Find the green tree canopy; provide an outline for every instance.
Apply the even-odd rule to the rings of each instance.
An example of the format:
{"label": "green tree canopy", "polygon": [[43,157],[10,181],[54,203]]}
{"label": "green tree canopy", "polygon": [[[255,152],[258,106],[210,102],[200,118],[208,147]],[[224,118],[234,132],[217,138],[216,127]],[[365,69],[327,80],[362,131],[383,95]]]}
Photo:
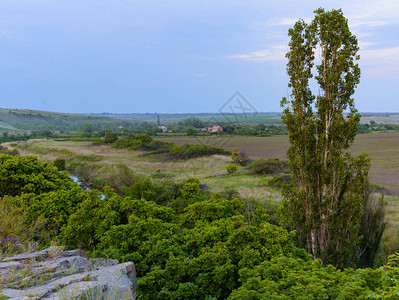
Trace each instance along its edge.
{"label": "green tree canopy", "polygon": [[[300,242],[314,257],[321,258],[325,264],[330,263],[340,267],[354,262],[360,239],[359,226],[364,200],[364,193],[368,184],[368,172],[371,162],[367,155],[352,156],[346,151],[354,141],[360,116],[357,112],[352,96],[360,78],[360,70],[356,62],[359,58],[357,52],[359,48],[356,37],[350,32],[347,20],[341,10],[326,11],[318,8],[314,19],[309,25],[300,19],[289,31],[290,38],[287,69],[290,80],[288,85],[291,90],[291,96],[282,100],[281,105],[285,107],[282,118],[283,122],[288,128],[290,147],[287,153],[290,161],[290,168],[293,175],[293,184],[286,187],[283,191],[285,199],[282,211],[285,220],[293,229],[297,230]],[[311,91],[311,80],[314,77],[319,89],[317,96]],[[316,74],[312,73],[315,66]]]}

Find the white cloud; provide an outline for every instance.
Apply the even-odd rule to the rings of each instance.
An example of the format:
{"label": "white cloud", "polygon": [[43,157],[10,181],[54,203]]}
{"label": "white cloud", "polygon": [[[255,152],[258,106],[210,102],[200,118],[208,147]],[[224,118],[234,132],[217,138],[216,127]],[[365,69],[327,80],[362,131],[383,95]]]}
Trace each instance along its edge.
{"label": "white cloud", "polygon": [[[293,26],[298,20],[298,18],[273,18],[263,24],[270,26]],[[310,22],[312,20],[309,18],[304,18],[305,23],[306,22]]]}
{"label": "white cloud", "polygon": [[233,59],[238,59],[250,61],[281,61],[285,59],[285,54],[287,53],[288,49],[286,45],[282,45],[278,46],[271,46],[270,48],[257,51],[255,51],[245,54],[235,54],[228,57],[228,58]]}
{"label": "white cloud", "polygon": [[360,57],[360,61],[359,63],[361,67],[365,67],[368,73],[377,74],[385,74],[394,72],[398,72],[399,68],[399,47],[390,47],[392,48],[373,49],[367,50],[363,50],[359,51]]}

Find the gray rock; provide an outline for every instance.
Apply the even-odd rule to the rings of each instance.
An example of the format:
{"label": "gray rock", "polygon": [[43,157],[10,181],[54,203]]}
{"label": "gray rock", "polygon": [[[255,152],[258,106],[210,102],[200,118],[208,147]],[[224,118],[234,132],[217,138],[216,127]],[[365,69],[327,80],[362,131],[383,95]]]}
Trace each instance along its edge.
{"label": "gray rock", "polygon": [[[138,287],[135,267],[133,262],[118,264],[118,260],[96,259],[90,260],[77,254],[85,255],[85,251],[77,250],[69,251],[62,247],[51,247],[46,249],[29,254],[17,255],[3,259],[0,265],[0,274],[3,278],[3,289],[0,294],[15,299],[28,299],[32,300],[37,299],[65,299],[70,295],[74,298],[85,297],[88,299],[102,299],[108,297],[116,300],[121,299],[135,299],[135,292]],[[27,274],[24,278],[12,276],[15,269],[21,269],[20,274]],[[5,288],[5,284],[9,284],[15,288]],[[20,290],[18,287],[24,287]]]}
{"label": "gray rock", "polygon": [[23,296],[25,292],[17,289],[3,289],[1,293],[1,295],[3,295],[12,298],[19,298],[23,297]]}
{"label": "gray rock", "polygon": [[65,299],[79,299],[83,298],[93,300],[102,299],[105,294],[107,288],[105,284],[102,284],[98,282],[89,281],[87,282],[80,282],[74,283],[65,287],[59,291],[44,299],[54,300]]}
{"label": "gray rock", "polygon": [[22,267],[22,264],[20,262],[14,261],[10,261],[12,262],[4,262],[0,263],[0,270],[3,269],[18,269]]}
{"label": "gray rock", "polygon": [[43,260],[47,258],[48,256],[48,252],[42,251],[38,251],[30,254],[21,254],[10,257],[7,257],[2,260],[2,262],[21,261],[39,260]]}
{"label": "gray rock", "polygon": [[[108,288],[107,293],[108,296],[115,296],[115,299],[134,299],[134,294],[138,287],[135,267],[133,262],[129,262],[125,263],[112,266],[100,268],[99,270],[90,273],[90,275],[96,277],[98,282],[106,284]],[[129,294],[130,298],[126,298]]]}
{"label": "gray rock", "polygon": [[111,259],[99,258],[95,258],[91,260],[93,267],[98,268],[112,266],[117,264],[120,262],[116,259]]}

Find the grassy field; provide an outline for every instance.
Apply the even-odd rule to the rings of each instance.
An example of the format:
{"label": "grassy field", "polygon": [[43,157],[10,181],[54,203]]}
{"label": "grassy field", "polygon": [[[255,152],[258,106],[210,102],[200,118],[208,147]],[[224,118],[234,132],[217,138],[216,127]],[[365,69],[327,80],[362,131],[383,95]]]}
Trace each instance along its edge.
{"label": "grassy field", "polygon": [[69,167],[73,165],[88,165],[93,176],[102,176],[111,171],[113,167],[122,164],[127,166],[137,174],[148,177],[152,177],[155,180],[166,180],[170,179],[178,181],[182,181],[188,178],[193,177],[199,178],[201,182],[208,185],[212,192],[222,192],[226,189],[232,188],[237,189],[241,197],[254,200],[261,203],[270,203],[274,205],[281,200],[281,196],[278,190],[268,186],[266,178],[262,176],[249,175],[245,168],[240,167],[238,173],[233,175],[227,175],[226,167],[231,161],[230,156],[216,155],[210,156],[178,161],[162,161],[156,157],[152,156],[144,155],[144,152],[121,149],[117,149],[107,145],[91,145],[91,142],[60,141],[40,139],[42,140],[30,140],[26,142],[10,143],[4,144],[10,148],[17,148],[22,155],[37,155],[39,159],[51,162],[58,158],[65,158]]}
{"label": "grassy field", "polygon": [[[351,150],[355,155],[364,152],[369,154],[372,160],[372,167],[370,171],[371,182],[384,186],[392,192],[399,195],[399,132],[380,132],[376,133],[358,135]],[[225,149],[231,151],[236,147],[246,152],[251,158],[256,159],[267,157],[276,157],[282,159],[287,159],[286,154],[289,144],[287,136],[258,137],[238,136],[224,136],[222,135],[209,138],[199,137],[186,137],[165,138],[161,140],[173,142],[177,144],[193,143],[198,144],[203,143],[216,146],[224,145]]]}
{"label": "grassy field", "polygon": [[[157,180],[172,180],[181,181],[191,177],[198,177],[201,183],[207,184],[212,192],[221,192],[231,188],[236,189],[239,193],[240,197],[247,200],[265,204],[270,207],[277,207],[282,198],[279,190],[270,187],[267,183],[270,177],[250,175],[245,168],[241,167],[236,175],[227,175],[225,167],[231,161],[229,156],[217,155],[180,161],[162,161],[153,156],[146,156],[143,152],[119,149],[106,145],[93,145],[89,142],[85,142],[45,140],[30,140],[26,142],[12,143],[5,144],[10,148],[17,148],[22,155],[33,154],[37,155],[39,159],[51,162],[57,158],[67,158],[67,165],[89,165],[94,176],[101,176],[112,171],[115,166],[122,164],[127,166],[136,173]],[[399,185],[396,179],[399,172],[399,133],[392,133],[359,135],[352,149],[353,153],[368,152],[373,159],[373,165],[371,173],[372,180],[378,183],[385,184],[394,191],[399,191]],[[274,136],[272,137],[232,137],[226,144],[226,149],[231,150],[236,147],[246,151],[252,158],[271,157],[285,158],[285,153],[288,146],[287,136]],[[395,195],[384,195],[384,201],[388,226],[383,238],[385,250],[390,253],[399,247],[397,236],[399,232],[399,197]],[[201,143],[196,138],[173,138],[177,144],[192,143]],[[374,197],[382,197],[379,193]]]}

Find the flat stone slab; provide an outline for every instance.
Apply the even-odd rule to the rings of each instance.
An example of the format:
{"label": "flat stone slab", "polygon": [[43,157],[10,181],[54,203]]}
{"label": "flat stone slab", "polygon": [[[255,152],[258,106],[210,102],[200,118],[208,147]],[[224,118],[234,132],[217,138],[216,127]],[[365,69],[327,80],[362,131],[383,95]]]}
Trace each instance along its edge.
{"label": "flat stone slab", "polygon": [[37,259],[42,260],[46,259],[48,256],[48,252],[43,251],[39,251],[29,254],[20,254],[15,256],[3,258],[2,262],[19,261],[29,261],[34,259],[37,260]]}
{"label": "flat stone slab", "polygon": [[[101,258],[90,260],[78,254],[85,255],[84,251],[78,249],[69,251],[62,247],[51,247],[40,251],[28,254],[21,254],[5,258],[0,263],[0,275],[3,277],[0,295],[6,296],[10,299],[17,299],[21,300],[26,299],[34,300],[45,299],[76,299],[80,298],[95,299],[107,299],[111,297],[116,300],[121,299],[126,299],[135,300],[135,292],[138,287],[135,266],[133,262],[118,264],[118,260],[110,260]],[[22,271],[15,272],[17,269]]]}
{"label": "flat stone slab", "polygon": [[22,267],[22,264],[20,262],[16,261],[12,261],[8,262],[1,262],[0,265],[0,270],[3,269],[18,269]]}

